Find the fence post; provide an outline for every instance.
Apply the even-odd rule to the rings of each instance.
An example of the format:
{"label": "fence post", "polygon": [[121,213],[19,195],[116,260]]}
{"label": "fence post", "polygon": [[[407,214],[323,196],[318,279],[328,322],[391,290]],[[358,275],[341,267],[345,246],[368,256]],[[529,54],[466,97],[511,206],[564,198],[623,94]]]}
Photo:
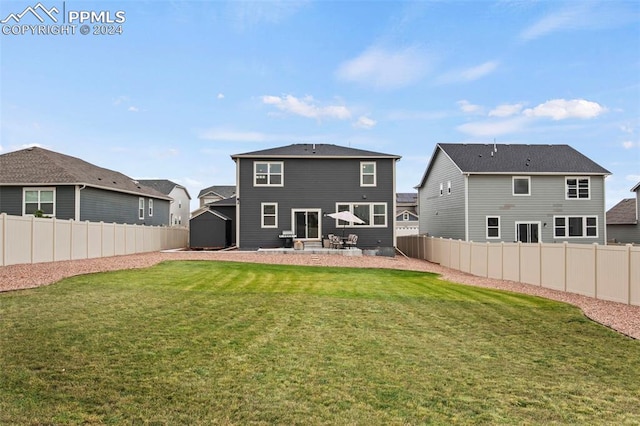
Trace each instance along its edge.
{"label": "fence post", "polygon": [[31,233],[30,254],[30,263],[34,263],[35,258],[34,257],[34,253],[36,241],[35,240],[35,216],[31,216]]}
{"label": "fence post", "polygon": [[563,283],[563,291],[567,293],[567,281],[568,267],[567,262],[568,242],[564,240],[563,245],[564,270]]}
{"label": "fence post", "polygon": [[593,257],[592,255],[593,263],[594,285],[594,298],[598,300],[598,277],[597,273],[598,269],[597,265],[598,255],[597,257],[598,251],[598,243],[593,243]]}
{"label": "fence post", "polygon": [[1,213],[0,215],[1,221],[2,239],[0,242],[0,246],[2,249],[1,254],[2,252],[2,258],[0,263],[0,267],[6,265],[7,259],[7,234],[6,236],[7,230],[7,213]]}
{"label": "fence post", "polygon": [[631,250],[632,244],[626,244],[627,254],[627,269],[628,267],[627,276],[627,304],[631,306],[631,270],[632,272],[631,265]]}

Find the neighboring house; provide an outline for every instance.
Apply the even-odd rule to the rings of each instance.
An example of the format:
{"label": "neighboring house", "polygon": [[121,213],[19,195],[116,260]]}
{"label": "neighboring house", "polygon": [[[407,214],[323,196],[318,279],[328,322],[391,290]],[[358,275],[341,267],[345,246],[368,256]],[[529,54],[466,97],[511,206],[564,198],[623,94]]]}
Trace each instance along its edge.
{"label": "neighboring house", "polygon": [[191,198],[186,188],[169,180],[163,179],[158,180],[139,180],[139,183],[154,189],[168,196],[172,199],[170,206],[170,226],[187,226],[190,215],[190,202]]}
{"label": "neighboring house", "polygon": [[199,206],[202,207],[210,203],[218,201],[223,199],[227,199],[235,196],[236,192],[236,186],[228,185],[218,185],[216,186],[211,186],[200,191],[198,196],[199,202]]}
{"label": "neighboring house", "polygon": [[396,236],[414,235],[419,233],[419,225],[418,204],[417,200],[418,198],[418,193],[396,193]]}
{"label": "neighboring house", "polygon": [[635,198],[630,198],[624,199],[608,211],[606,215],[607,219],[607,235],[608,241],[616,243],[629,243],[640,244],[640,182],[630,190],[635,193]]}
{"label": "neighboring house", "polygon": [[37,147],[33,147],[0,155],[0,212],[18,216],[39,214],[60,219],[71,219],[81,221],[169,226],[169,207],[171,198],[118,172],[96,166],[80,159]]}
{"label": "neighboring house", "polygon": [[419,187],[420,234],[479,242],[539,242],[606,243],[605,194],[605,177],[611,173],[568,145],[449,144],[437,144]]}
{"label": "neighboring house", "polygon": [[[398,156],[327,144],[295,144],[276,148],[233,155],[237,171],[237,244],[240,249],[250,250],[262,247],[281,247],[284,242],[278,238],[285,231],[293,231],[297,239],[306,242],[319,242],[328,234],[358,234],[357,247],[367,249],[378,249],[378,253],[394,255],[395,178]],[[349,211],[363,220],[363,224],[348,223],[329,218],[327,214],[338,211]]]}

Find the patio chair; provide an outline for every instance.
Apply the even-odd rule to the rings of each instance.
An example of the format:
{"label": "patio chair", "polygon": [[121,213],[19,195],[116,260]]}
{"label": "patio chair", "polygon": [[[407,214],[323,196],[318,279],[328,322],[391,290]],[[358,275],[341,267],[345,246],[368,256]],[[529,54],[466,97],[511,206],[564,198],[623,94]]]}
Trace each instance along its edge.
{"label": "patio chair", "polygon": [[350,248],[356,247],[358,236],[355,234],[349,234],[347,240],[345,241],[345,245]]}
{"label": "patio chair", "polygon": [[343,242],[341,238],[339,236],[335,235],[330,235],[330,247],[333,248],[339,249],[340,248],[343,246]]}

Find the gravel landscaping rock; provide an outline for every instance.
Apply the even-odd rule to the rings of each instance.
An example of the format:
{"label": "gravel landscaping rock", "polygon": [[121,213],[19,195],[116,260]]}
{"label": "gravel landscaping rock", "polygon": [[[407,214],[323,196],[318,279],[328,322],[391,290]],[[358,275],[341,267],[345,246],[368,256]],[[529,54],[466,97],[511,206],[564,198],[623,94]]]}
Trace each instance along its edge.
{"label": "gravel landscaping rock", "polygon": [[166,260],[208,260],[300,265],[382,268],[387,268],[431,272],[439,274],[446,280],[464,284],[504,290],[547,298],[572,304],[580,308],[587,317],[630,337],[640,340],[640,307],[613,302],[598,300],[588,297],[515,282],[478,277],[449,269],[427,261],[396,256],[395,258],[379,256],[354,257],[330,255],[284,254],[267,254],[259,252],[239,251],[168,251],[103,258],[4,266],[0,268],[0,292],[38,287],[54,283],[64,278],[77,275],[97,272],[149,267]]}

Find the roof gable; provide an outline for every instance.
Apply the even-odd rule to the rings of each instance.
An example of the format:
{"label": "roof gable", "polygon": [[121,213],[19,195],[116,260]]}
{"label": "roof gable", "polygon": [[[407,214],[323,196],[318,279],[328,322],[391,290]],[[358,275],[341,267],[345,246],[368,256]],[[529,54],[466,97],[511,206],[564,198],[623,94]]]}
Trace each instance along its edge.
{"label": "roof gable", "polygon": [[607,225],[634,225],[638,223],[638,219],[636,215],[636,199],[632,198],[628,198],[622,200],[612,208],[606,212],[606,217]]}
{"label": "roof gable", "polygon": [[181,188],[184,190],[188,198],[191,199],[191,198],[186,188],[169,180],[165,179],[142,179],[137,181],[145,186],[152,188],[168,196],[176,187]]}
{"label": "roof gable", "polygon": [[215,185],[207,188],[203,189],[199,192],[198,198],[201,198],[211,193],[224,198],[229,198],[235,194],[236,188],[234,185]]}
{"label": "roof gable", "polygon": [[386,158],[399,159],[401,156],[392,155],[358,149],[330,144],[294,144],[290,145],[245,153],[232,155],[232,159],[239,158],[307,158],[311,157],[318,158]]}
{"label": "roof gable", "polygon": [[135,194],[149,197],[169,200],[170,198],[156,190],[140,184],[131,178],[119,172],[99,167],[80,159],[48,150],[38,147],[29,148],[0,155],[0,185],[84,185],[104,189]]}

